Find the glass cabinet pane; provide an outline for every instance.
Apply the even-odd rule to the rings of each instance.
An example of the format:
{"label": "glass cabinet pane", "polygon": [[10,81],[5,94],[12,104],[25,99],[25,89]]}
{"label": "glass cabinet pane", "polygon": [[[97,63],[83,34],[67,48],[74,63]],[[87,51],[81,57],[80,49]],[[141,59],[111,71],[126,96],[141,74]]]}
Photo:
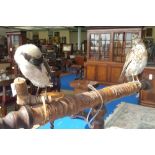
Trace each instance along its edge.
{"label": "glass cabinet pane", "polygon": [[89,58],[91,59],[98,60],[99,58],[99,49],[100,43],[99,38],[100,40],[99,36],[101,35],[97,34],[90,34],[90,51]]}
{"label": "glass cabinet pane", "polygon": [[126,41],[130,41],[129,40],[131,41],[132,37],[132,34],[130,33],[126,33]]}
{"label": "glass cabinet pane", "polygon": [[91,45],[89,46],[94,46],[95,45],[95,41],[91,41]]}
{"label": "glass cabinet pane", "polygon": [[94,41],[94,46],[99,46],[99,42],[98,41]]}
{"label": "glass cabinet pane", "polygon": [[99,30],[89,31],[88,36],[89,34],[89,51],[88,55],[90,59],[100,60],[107,61],[112,61],[117,62],[124,63],[125,59],[127,53],[130,52],[134,44],[133,43],[133,38],[140,35],[141,34],[141,30],[139,29],[131,29],[124,28],[122,29],[106,29],[98,31]]}
{"label": "glass cabinet pane", "polygon": [[95,34],[95,40],[99,40],[99,34]]}
{"label": "glass cabinet pane", "polygon": [[[113,61],[120,62],[122,62],[123,58],[122,60],[122,56],[124,56],[124,39],[125,33],[121,32],[122,33],[114,33],[114,37],[113,48]],[[128,36],[129,38],[129,35]]]}
{"label": "glass cabinet pane", "polygon": [[101,40],[110,40],[110,34],[101,34]]}
{"label": "glass cabinet pane", "polygon": [[95,35],[94,34],[90,34],[90,39],[93,40],[95,39]]}
{"label": "glass cabinet pane", "polygon": [[106,40],[106,34],[101,34],[101,40]]}
{"label": "glass cabinet pane", "polygon": [[101,34],[101,40],[100,55],[100,59],[103,60],[108,60],[109,59],[110,51],[110,33],[103,33],[105,34]]}
{"label": "glass cabinet pane", "polygon": [[106,40],[109,40],[110,42],[110,34],[106,34]]}
{"label": "glass cabinet pane", "polygon": [[114,33],[114,40],[117,41],[123,40],[123,33]]}

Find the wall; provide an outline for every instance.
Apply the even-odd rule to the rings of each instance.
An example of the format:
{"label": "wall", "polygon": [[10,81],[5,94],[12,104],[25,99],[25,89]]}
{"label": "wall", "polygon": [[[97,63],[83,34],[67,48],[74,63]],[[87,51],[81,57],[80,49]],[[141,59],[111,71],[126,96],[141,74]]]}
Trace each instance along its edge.
{"label": "wall", "polygon": [[[72,44],[73,42],[74,48],[76,45],[77,42],[78,44],[78,32],[70,32],[70,40]],[[81,43],[85,40],[87,40],[87,32],[81,32]]]}
{"label": "wall", "polygon": [[[49,30],[54,33],[54,32],[58,32],[60,33],[60,37],[62,37],[66,36],[66,43],[73,43],[75,46],[78,41],[78,32],[72,32],[68,30],[53,30],[55,31]],[[46,30],[44,31],[27,31],[26,36],[27,38],[32,40],[33,36],[33,33],[37,32],[39,36],[40,39],[47,39],[48,41],[48,37],[49,33],[47,29],[47,32]],[[9,29],[0,27],[0,35],[6,36],[6,32],[15,31],[19,31],[15,29]],[[86,36],[87,36],[87,32],[81,32],[81,42],[82,42],[87,39]],[[155,33],[155,31],[153,32]],[[155,34],[154,35],[155,38]]]}
{"label": "wall", "polygon": [[67,30],[61,30],[56,32],[60,32],[60,37],[66,37],[66,43],[70,43],[70,32]]}
{"label": "wall", "polygon": [[6,36],[6,32],[17,31],[16,29],[11,29],[0,27],[0,35],[5,36]]}
{"label": "wall", "polygon": [[147,26],[146,25],[145,30],[148,28],[152,28],[152,36],[151,39],[152,37],[155,44],[155,27],[153,26]]}
{"label": "wall", "polygon": [[47,30],[43,31],[27,31],[27,38],[32,39],[33,37],[33,33],[38,33],[39,37],[39,39],[44,39],[48,40],[49,38],[49,33],[51,36],[53,32],[54,35],[54,32],[59,32],[60,33],[60,37],[62,37],[66,36],[66,42],[69,43],[70,43],[70,32],[67,30],[57,30],[59,31],[55,30],[54,31],[50,30],[49,31]]}
{"label": "wall", "polygon": [[3,70],[1,69],[6,70],[7,67],[10,67],[10,63],[0,63],[0,70]]}
{"label": "wall", "polygon": [[154,41],[155,44],[155,27],[153,27],[152,37]]}
{"label": "wall", "polygon": [[31,31],[27,31],[26,36],[28,39],[32,40],[33,36],[33,32]]}
{"label": "wall", "polygon": [[39,39],[44,39],[48,40],[48,31],[39,31]]}
{"label": "wall", "polygon": [[26,33],[27,38],[32,40],[33,38],[33,34],[38,34],[39,35],[39,39],[44,39],[48,40],[48,31],[27,31],[27,35]]}

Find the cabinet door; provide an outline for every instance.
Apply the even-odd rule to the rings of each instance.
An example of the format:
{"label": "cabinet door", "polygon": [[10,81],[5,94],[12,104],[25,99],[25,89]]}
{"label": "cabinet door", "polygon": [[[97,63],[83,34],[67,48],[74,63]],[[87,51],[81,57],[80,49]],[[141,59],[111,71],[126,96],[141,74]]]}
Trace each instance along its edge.
{"label": "cabinet door", "polygon": [[125,61],[126,54],[129,52],[130,52],[130,51],[133,46],[133,40],[135,36],[139,36],[139,33],[137,32],[114,32],[113,45],[113,61],[116,62],[121,62],[121,63]]}
{"label": "cabinet door", "polygon": [[120,66],[114,65],[110,65],[109,70],[109,81],[112,83],[118,83],[119,78],[122,70],[122,67]]}
{"label": "cabinet door", "polygon": [[91,33],[90,36],[89,40],[90,38],[89,43],[90,43],[89,47],[90,45],[89,54],[89,59],[94,60],[99,60],[99,54],[100,42],[99,37],[100,39],[100,35],[96,33]]}
{"label": "cabinet door", "polygon": [[109,33],[102,33],[100,36],[100,60],[104,60],[109,61],[110,60],[111,46],[111,34]]}
{"label": "cabinet door", "polygon": [[110,60],[110,56],[111,46],[110,48],[111,42],[111,34],[107,32],[103,33],[91,33],[89,36],[89,51],[88,55],[89,59],[94,60],[106,60],[106,61]]}
{"label": "cabinet door", "polygon": [[95,65],[88,65],[90,66],[86,66],[86,79],[89,80],[95,81],[96,80],[95,75],[96,77],[96,69]]}
{"label": "cabinet door", "polygon": [[107,82],[107,78],[108,72],[107,64],[103,65],[105,64],[101,65],[97,65],[96,69],[97,71],[97,75],[96,80],[99,81],[103,82]]}

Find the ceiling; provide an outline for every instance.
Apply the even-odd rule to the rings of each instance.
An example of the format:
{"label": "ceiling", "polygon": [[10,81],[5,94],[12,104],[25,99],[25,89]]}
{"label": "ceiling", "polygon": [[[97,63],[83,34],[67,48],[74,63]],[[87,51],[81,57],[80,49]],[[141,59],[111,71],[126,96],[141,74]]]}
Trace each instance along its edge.
{"label": "ceiling", "polygon": [[[77,31],[78,30],[78,26],[10,26],[5,28],[8,28],[20,30],[32,31],[39,30],[64,30]],[[86,27],[82,26],[80,26],[82,31],[85,31],[86,29]]]}

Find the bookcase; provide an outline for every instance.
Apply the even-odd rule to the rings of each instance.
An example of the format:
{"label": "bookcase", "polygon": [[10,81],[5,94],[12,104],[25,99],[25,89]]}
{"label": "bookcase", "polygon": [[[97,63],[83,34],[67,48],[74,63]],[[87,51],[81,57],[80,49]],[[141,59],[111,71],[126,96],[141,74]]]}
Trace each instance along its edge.
{"label": "bookcase", "polygon": [[118,83],[119,76],[120,76],[127,52],[129,52],[133,45],[132,35],[137,35],[141,37],[142,28],[140,27],[125,27],[111,28],[107,27],[109,28],[104,28],[88,29],[87,32],[87,61],[85,64],[85,77],[87,80],[91,80],[98,81],[105,84],[114,84]]}

